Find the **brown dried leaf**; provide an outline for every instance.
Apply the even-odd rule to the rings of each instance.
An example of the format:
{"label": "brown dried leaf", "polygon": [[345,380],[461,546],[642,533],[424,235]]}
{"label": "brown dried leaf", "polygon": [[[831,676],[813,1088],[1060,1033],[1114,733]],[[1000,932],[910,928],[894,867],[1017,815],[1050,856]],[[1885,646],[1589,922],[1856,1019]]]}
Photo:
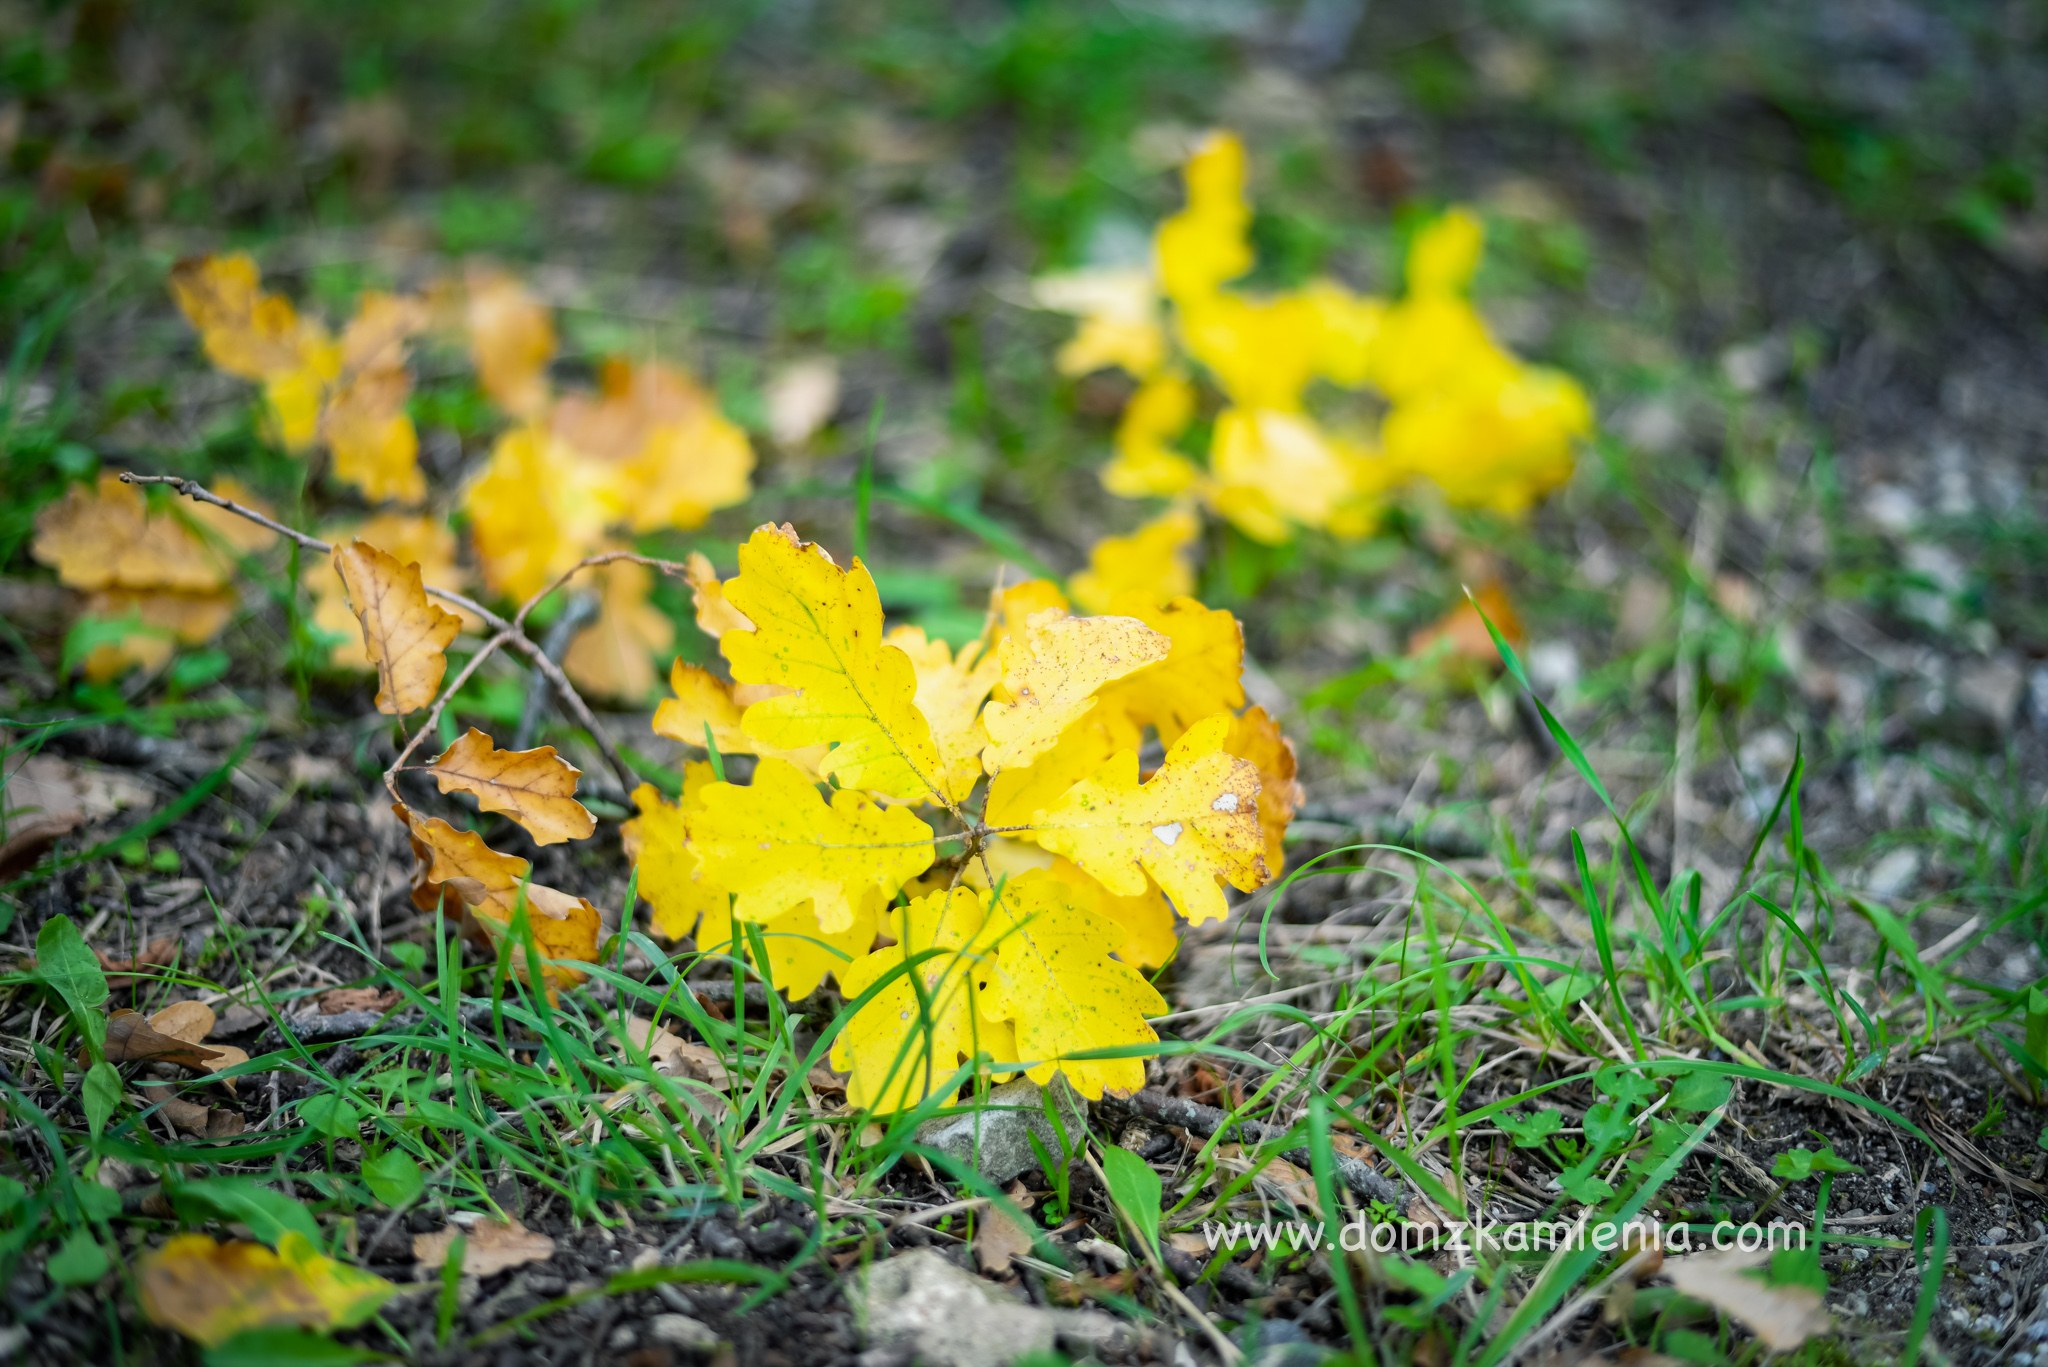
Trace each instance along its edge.
{"label": "brown dried leaf", "polygon": [[[164,1033],[154,1027],[152,1020],[130,1010],[117,1010],[108,1017],[104,1054],[110,1062],[170,1062],[201,1070],[211,1070],[218,1052],[181,1037]],[[209,1025],[212,1012],[208,1011]]]}
{"label": "brown dried leaf", "polygon": [[1014,1257],[1030,1252],[1033,1240],[1032,1232],[1001,1207],[991,1203],[981,1213],[972,1247],[978,1264],[984,1274],[999,1276],[1009,1274]]}
{"label": "brown dried leaf", "polygon": [[418,564],[401,564],[396,558],[359,539],[334,549],[333,561],[362,629],[367,652],[379,674],[378,709],[397,716],[425,707],[433,700],[446,669],[445,649],[461,628],[460,618],[438,607],[426,595]]}
{"label": "brown dried leaf", "polygon": [[149,1025],[159,1033],[195,1045],[205,1040],[211,1034],[217,1019],[215,1013],[206,1003],[195,1000],[173,1002],[149,1017]]}
{"label": "brown dried leaf", "polygon": [[540,846],[589,837],[596,827],[591,813],[573,798],[581,772],[559,756],[551,745],[529,750],[498,750],[489,736],[473,727],[424,768],[433,775],[443,795],[459,790],[473,794],[482,810],[506,814],[523,826]]}
{"label": "brown dried leaf", "polygon": [[1684,1295],[1705,1303],[1747,1327],[1773,1353],[1791,1352],[1812,1337],[1829,1332],[1832,1323],[1819,1291],[1807,1286],[1770,1284],[1747,1272],[1762,1260],[1764,1254],[1735,1250],[1691,1255],[1670,1260],[1662,1267],[1662,1275]]}
{"label": "brown dried leaf", "polygon": [[515,1218],[503,1221],[483,1220],[465,1229],[452,1224],[438,1231],[415,1236],[411,1249],[423,1275],[436,1274],[444,1264],[453,1241],[460,1235],[466,1242],[462,1272],[482,1278],[516,1267],[552,1258],[556,1245],[551,1237],[530,1231]]}
{"label": "brown dried leaf", "polygon": [[706,1045],[684,1040],[664,1026],[644,1017],[636,1015],[629,1018],[625,1026],[619,1033],[637,1048],[645,1050],[651,1061],[665,1073],[690,1078],[723,1089],[730,1082],[727,1070],[717,1053]]}
{"label": "brown dried leaf", "polygon": [[365,987],[331,989],[318,995],[315,1000],[319,1014],[332,1015],[358,1011],[386,1011],[397,1004],[400,995],[394,990]]}
{"label": "brown dried leaf", "polygon": [[156,971],[176,962],[181,946],[177,937],[163,936],[152,939],[127,958],[116,958],[103,950],[94,950],[111,987],[131,986],[143,979],[157,977]]}

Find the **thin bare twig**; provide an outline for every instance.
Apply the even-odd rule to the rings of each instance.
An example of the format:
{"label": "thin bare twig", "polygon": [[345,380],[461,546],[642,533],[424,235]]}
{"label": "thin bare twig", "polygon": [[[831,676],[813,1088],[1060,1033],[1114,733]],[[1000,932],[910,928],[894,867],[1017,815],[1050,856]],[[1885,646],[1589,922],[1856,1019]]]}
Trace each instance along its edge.
{"label": "thin bare twig", "polygon": [[[575,724],[587,731],[624,794],[631,792],[638,780],[599,726],[593,713],[556,662],[518,626],[466,595],[428,585],[426,593],[473,615],[506,638],[505,644],[519,651],[544,676]],[[331,556],[333,545],[222,496],[183,476],[121,473],[122,482],[138,485],[164,485],[187,498],[221,508],[289,539],[308,551]],[[588,558],[563,573],[557,584],[585,567],[615,559],[631,558],[662,567],[672,562],[655,561],[626,552],[609,552]],[[523,606],[518,615],[520,622],[538,601],[536,597]]]}

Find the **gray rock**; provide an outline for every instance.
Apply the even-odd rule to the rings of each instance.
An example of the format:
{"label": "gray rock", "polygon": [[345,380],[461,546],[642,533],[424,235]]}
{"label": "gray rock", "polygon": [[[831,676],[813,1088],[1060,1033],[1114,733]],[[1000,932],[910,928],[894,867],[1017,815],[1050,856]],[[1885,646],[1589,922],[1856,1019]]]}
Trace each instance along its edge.
{"label": "gray rock", "polygon": [[719,1344],[719,1337],[713,1329],[702,1321],[691,1316],[678,1313],[664,1313],[653,1316],[647,1326],[649,1335],[654,1341],[691,1352],[709,1352]]}
{"label": "gray rock", "polygon": [[[1028,1138],[1035,1135],[1044,1151],[1057,1162],[1064,1151],[1059,1136],[1044,1110],[1043,1089],[1026,1078],[1019,1078],[993,1089],[974,1111],[929,1120],[919,1129],[917,1141],[972,1166],[994,1183],[1005,1183],[1023,1173],[1038,1171],[1040,1164]],[[1061,1078],[1052,1087],[1070,1145],[1086,1129],[1083,1102]]]}
{"label": "gray rock", "polygon": [[2016,720],[2021,700],[2027,686],[2026,674],[2018,663],[2010,658],[2001,657],[1967,664],[1957,670],[1952,685],[1955,699],[1960,705],[1991,722],[2001,735],[2010,730]]}
{"label": "gray rock", "polygon": [[1024,1304],[956,1265],[934,1249],[918,1249],[872,1265],[856,1282],[853,1298],[856,1321],[871,1353],[905,1354],[930,1367],[1001,1367],[1029,1354],[1049,1354],[1063,1343],[1083,1351],[1108,1344],[1124,1332],[1115,1320],[1101,1312],[1042,1308]]}

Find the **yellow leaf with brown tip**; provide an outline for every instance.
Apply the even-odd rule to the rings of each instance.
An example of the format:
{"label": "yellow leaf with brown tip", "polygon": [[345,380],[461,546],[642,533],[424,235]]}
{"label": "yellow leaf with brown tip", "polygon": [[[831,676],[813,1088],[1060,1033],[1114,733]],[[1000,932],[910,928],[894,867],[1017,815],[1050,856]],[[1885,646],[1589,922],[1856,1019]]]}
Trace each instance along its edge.
{"label": "yellow leaf with brown tip", "polygon": [[445,649],[460,630],[460,618],[434,604],[425,593],[419,564],[403,564],[387,553],[359,539],[334,549],[333,561],[363,632],[365,647],[380,677],[376,706],[386,714],[401,715],[429,705],[438,690],[446,668]]}
{"label": "yellow leaf with brown tip", "polygon": [[512,817],[542,846],[587,837],[595,830],[595,819],[574,796],[581,771],[561,758],[551,745],[520,751],[498,750],[490,736],[473,727],[423,768],[434,776],[442,794],[463,790],[475,796],[481,809]]}
{"label": "yellow leaf with brown tip", "polygon": [[327,1258],[301,1233],[287,1230],[278,1240],[276,1251],[246,1240],[217,1243],[206,1234],[178,1234],[137,1262],[136,1279],[143,1313],[152,1323],[172,1329],[205,1346],[214,1347],[247,1330],[289,1326],[318,1330],[339,1329],[361,1324],[398,1291],[390,1282]]}

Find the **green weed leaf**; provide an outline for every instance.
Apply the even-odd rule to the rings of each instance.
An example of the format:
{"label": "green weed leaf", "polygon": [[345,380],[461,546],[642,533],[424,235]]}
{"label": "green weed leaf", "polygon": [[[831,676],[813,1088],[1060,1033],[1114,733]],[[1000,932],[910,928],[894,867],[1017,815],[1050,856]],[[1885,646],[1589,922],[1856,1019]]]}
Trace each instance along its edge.
{"label": "green weed leaf", "polygon": [[1131,1226],[1144,1240],[1153,1258],[1159,1257],[1159,1232],[1161,1220],[1162,1183],[1156,1172],[1138,1154],[1114,1145],[1104,1145],[1103,1172],[1110,1196]]}

